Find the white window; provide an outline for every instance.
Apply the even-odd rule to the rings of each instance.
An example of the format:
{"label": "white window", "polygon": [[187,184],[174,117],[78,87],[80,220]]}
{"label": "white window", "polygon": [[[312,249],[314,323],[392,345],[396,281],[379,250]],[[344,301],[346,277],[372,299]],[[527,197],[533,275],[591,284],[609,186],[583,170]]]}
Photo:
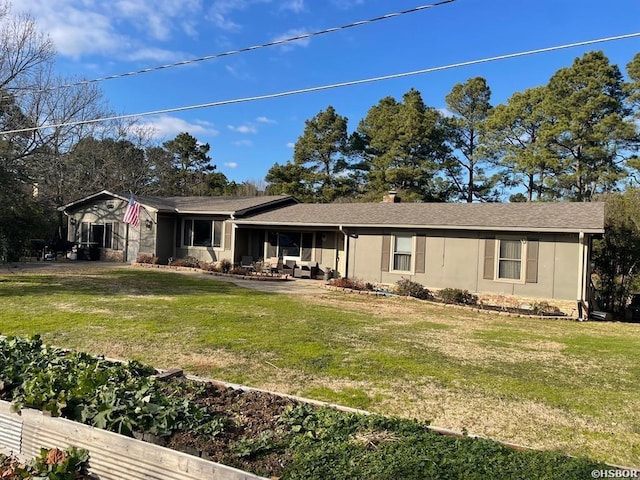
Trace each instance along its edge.
{"label": "white window", "polygon": [[185,219],[183,223],[183,246],[214,247],[219,249],[222,245],[222,238],[223,222],[218,220],[190,219]]}
{"label": "white window", "polygon": [[412,268],[413,237],[412,235],[402,234],[393,235],[392,269],[394,271],[407,272],[411,272]]}
{"label": "white window", "polygon": [[496,278],[500,280],[523,281],[524,277],[524,269],[523,258],[525,258],[526,242],[520,239],[499,239],[497,242],[497,261]]}

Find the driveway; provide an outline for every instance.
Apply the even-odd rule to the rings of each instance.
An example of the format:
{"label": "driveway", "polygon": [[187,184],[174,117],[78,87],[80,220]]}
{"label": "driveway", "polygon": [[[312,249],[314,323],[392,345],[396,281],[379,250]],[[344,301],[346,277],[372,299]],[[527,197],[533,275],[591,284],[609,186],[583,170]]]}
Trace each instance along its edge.
{"label": "driveway", "polygon": [[[173,270],[179,273],[200,276],[205,279],[230,282],[242,287],[260,291],[285,294],[304,294],[309,295],[327,293],[323,286],[323,282],[319,280],[301,279],[275,280],[247,280],[235,277],[218,275],[214,276],[197,271]],[[1,271],[5,270],[11,273],[39,273],[90,270],[108,268],[132,268],[131,264],[96,261],[71,261],[65,260],[14,263],[3,266]]]}
{"label": "driveway", "polygon": [[217,281],[223,281],[233,283],[241,287],[260,291],[285,294],[301,294],[312,295],[328,292],[323,288],[324,282],[320,280],[302,279],[272,280],[258,280],[244,279],[230,276],[216,275],[215,276],[200,272],[178,271],[178,273],[182,273],[194,275],[199,275]]}

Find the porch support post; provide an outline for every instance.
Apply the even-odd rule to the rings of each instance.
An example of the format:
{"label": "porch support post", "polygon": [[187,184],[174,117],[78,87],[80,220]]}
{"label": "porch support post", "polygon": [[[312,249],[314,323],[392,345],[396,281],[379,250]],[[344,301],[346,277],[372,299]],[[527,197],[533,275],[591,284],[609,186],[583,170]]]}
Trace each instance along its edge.
{"label": "porch support post", "polygon": [[584,302],[585,280],[585,264],[586,260],[585,251],[585,237],[584,232],[580,231],[579,233],[578,250],[578,271],[577,294],[577,298],[579,317],[582,320],[584,313],[588,318],[588,312],[583,312]]}

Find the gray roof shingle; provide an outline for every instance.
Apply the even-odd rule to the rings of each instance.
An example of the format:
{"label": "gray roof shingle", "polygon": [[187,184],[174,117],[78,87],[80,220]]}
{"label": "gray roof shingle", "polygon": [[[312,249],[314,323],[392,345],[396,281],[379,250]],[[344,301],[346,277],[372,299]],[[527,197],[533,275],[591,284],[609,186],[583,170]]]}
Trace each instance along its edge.
{"label": "gray roof shingle", "polygon": [[[135,196],[135,198],[140,204],[160,212],[191,214],[227,215],[242,216],[255,209],[270,208],[275,208],[297,202],[295,198],[289,195],[276,195],[272,196],[236,197],[229,196],[225,197],[221,196],[211,197],[206,196],[190,197],[169,197]],[[129,201],[129,195],[109,192],[105,190],[78,200],[58,208],[62,211],[72,210],[86,204],[90,204],[101,199],[111,199],[115,198],[125,201]]]}
{"label": "gray roof shingle", "polygon": [[278,195],[276,196],[244,197],[138,197],[136,198],[141,204],[146,205],[161,211],[165,211],[182,213],[225,214],[240,214],[257,207],[280,203],[289,199],[293,200],[293,197],[286,195]]}
{"label": "gray roof shingle", "polygon": [[358,226],[443,228],[448,229],[477,230],[545,231],[599,233],[604,232],[604,203],[542,203],[535,203],[377,203],[313,204],[297,204],[248,217],[236,223],[243,224],[267,224],[321,226],[337,226],[354,227]]}

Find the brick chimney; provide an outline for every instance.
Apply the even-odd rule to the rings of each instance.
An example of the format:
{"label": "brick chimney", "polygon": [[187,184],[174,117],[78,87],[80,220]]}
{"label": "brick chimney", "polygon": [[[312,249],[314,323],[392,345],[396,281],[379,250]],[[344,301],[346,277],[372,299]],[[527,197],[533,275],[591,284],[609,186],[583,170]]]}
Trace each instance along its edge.
{"label": "brick chimney", "polygon": [[382,202],[385,203],[398,203],[400,202],[400,198],[395,190],[390,190],[387,194],[383,196]]}

